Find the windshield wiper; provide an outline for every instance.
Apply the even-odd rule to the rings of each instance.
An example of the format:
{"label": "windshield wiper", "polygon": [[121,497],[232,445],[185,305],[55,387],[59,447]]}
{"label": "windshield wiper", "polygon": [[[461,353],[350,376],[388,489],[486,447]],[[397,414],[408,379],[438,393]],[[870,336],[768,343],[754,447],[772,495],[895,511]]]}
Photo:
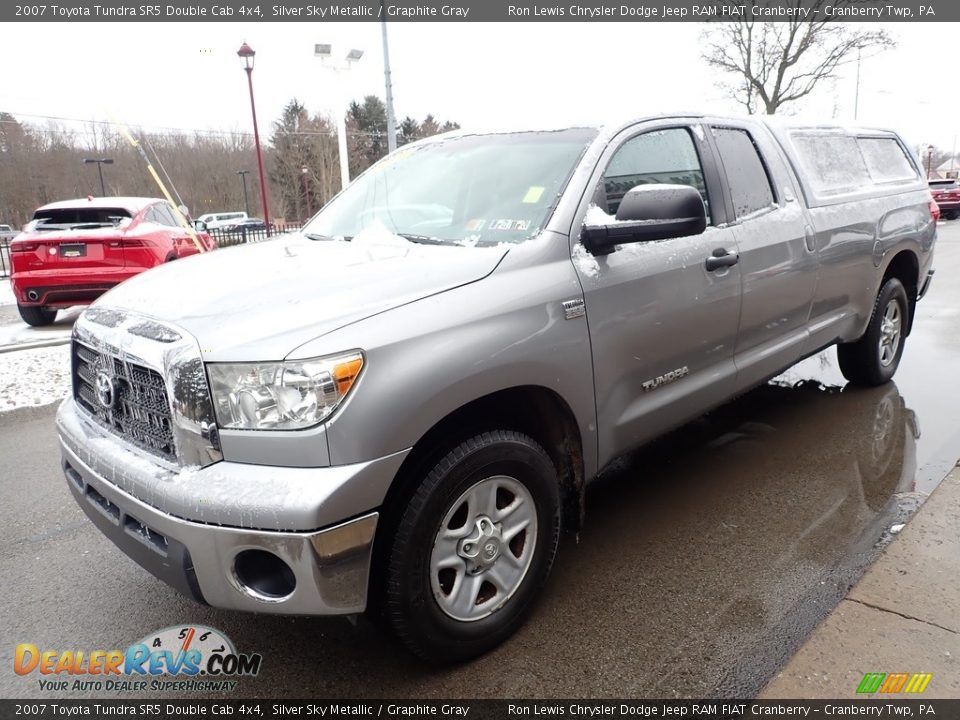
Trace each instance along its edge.
{"label": "windshield wiper", "polygon": [[453,240],[447,240],[431,236],[418,235],[405,233],[394,233],[397,235],[417,244],[436,245],[457,245],[461,242]]}
{"label": "windshield wiper", "polygon": [[302,233],[304,237],[305,237],[313,241],[334,241],[337,239],[332,237],[325,235],[314,233]]}

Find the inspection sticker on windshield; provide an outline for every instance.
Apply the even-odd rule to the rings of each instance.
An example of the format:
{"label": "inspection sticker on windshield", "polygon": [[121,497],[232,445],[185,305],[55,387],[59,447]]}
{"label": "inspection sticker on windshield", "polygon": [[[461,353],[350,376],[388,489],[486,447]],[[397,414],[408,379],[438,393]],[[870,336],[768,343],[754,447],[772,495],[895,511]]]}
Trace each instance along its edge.
{"label": "inspection sticker on windshield", "polygon": [[542,196],[545,190],[545,188],[541,186],[531,186],[528,190],[522,201],[524,204],[533,204],[538,202]]}
{"label": "inspection sticker on windshield", "polygon": [[483,217],[479,219],[472,219],[467,222],[465,227],[466,231],[470,232],[474,232],[483,230],[486,221]]}

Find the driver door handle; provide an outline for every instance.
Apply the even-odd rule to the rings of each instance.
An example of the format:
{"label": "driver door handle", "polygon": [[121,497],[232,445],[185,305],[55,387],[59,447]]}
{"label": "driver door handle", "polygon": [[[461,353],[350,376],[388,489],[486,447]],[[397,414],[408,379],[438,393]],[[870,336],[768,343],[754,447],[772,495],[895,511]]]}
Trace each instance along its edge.
{"label": "driver door handle", "polygon": [[706,270],[711,272],[719,269],[736,265],[739,261],[739,253],[730,253],[724,248],[718,248],[713,251],[711,256],[706,259],[705,264]]}

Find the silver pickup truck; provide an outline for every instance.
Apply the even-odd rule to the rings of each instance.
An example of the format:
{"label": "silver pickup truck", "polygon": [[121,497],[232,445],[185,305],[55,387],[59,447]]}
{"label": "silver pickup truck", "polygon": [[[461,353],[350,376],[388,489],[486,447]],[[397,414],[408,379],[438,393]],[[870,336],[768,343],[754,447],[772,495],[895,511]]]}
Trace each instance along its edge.
{"label": "silver pickup truck", "polygon": [[129,556],[175,588],[203,603],[236,610],[313,615],[370,615],[417,655],[437,663],[467,659],[494,647],[518,628],[548,576],[562,530],[581,526],[585,485],[616,457],[771,378],[801,359],[837,343],[841,370],[852,382],[874,386],[889,381],[899,363],[919,299],[929,286],[938,212],[917,162],[898,135],[887,130],[773,124],[762,120],[683,115],[650,117],[613,127],[482,134],[455,132],[403,147],[371,168],[320,211],[299,235],[211,253],[157,268],[117,287],[84,312],[75,325],[72,348],[73,394],[60,407],[57,420],[67,484],[91,520]]}

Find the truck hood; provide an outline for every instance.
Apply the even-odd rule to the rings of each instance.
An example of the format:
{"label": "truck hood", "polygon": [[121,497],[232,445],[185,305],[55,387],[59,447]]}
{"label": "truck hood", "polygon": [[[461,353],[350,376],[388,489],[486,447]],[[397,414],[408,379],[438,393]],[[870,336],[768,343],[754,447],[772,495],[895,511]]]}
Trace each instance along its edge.
{"label": "truck hood", "polygon": [[370,316],[480,279],[491,273],[509,250],[503,247],[479,248],[421,245],[405,241],[375,242],[314,241],[296,235],[265,242],[220,250],[166,264],[136,276],[102,296],[94,305],[130,311],[177,325],[198,338],[205,358],[212,360],[280,360],[303,343]]}

